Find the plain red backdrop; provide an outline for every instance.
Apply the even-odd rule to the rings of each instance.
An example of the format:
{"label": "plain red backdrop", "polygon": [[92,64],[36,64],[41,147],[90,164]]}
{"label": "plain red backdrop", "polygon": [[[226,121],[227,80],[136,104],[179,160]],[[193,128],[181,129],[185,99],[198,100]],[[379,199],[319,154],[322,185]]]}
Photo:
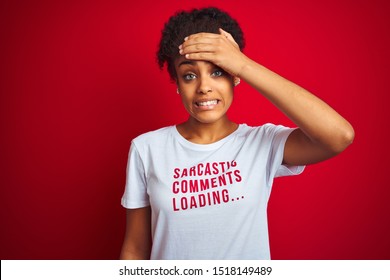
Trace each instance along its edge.
{"label": "plain red backdrop", "polygon": [[[166,72],[160,71],[155,62],[155,53],[163,24],[176,10],[213,5],[225,10],[238,20],[246,35],[246,54],[271,69],[306,88],[331,105],[352,123],[356,131],[356,140],[344,153],[333,159],[307,168],[300,177],[276,179],[269,205],[269,220],[272,259],[390,259],[390,192],[387,173],[389,101],[388,94],[390,46],[389,25],[390,6],[388,1],[312,1],[306,0],[276,1],[181,1],[4,1],[0,2],[0,29],[1,33],[0,56],[0,202],[1,208],[0,259],[118,259],[125,228],[125,210],[119,205],[124,186],[126,161],[131,139],[141,133],[186,120],[186,113]],[[294,125],[260,95],[243,82],[236,90],[235,102],[230,111],[231,118],[237,122],[258,125],[268,122]]]}

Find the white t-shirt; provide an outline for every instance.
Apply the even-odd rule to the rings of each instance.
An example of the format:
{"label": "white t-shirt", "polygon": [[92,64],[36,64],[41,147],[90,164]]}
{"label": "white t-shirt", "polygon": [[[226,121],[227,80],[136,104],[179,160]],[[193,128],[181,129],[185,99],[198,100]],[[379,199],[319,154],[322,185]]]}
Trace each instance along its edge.
{"label": "white t-shirt", "polygon": [[252,127],[242,124],[230,135],[212,144],[197,144],[190,142],[180,135],[175,126],[167,127],[141,135],[134,139],[130,148],[125,191],[121,203],[126,208],[139,208],[151,205],[152,212],[152,245],[151,259],[270,259],[267,217],[267,205],[274,177],[300,174],[304,167],[289,167],[282,165],[284,147],[286,139],[293,129],[269,124],[258,127]]}

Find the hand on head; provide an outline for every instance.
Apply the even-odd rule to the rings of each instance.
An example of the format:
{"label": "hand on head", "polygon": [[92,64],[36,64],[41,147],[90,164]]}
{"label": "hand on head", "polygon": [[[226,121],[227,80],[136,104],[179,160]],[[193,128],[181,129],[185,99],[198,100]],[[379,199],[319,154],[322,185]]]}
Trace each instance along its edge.
{"label": "hand on head", "polygon": [[220,28],[220,34],[208,33],[201,33],[193,34],[185,38],[184,42],[179,47],[180,54],[185,56],[186,59],[191,60],[199,60],[208,61],[218,66],[233,76],[238,77],[241,70],[245,63],[246,57],[240,50],[238,45],[229,33]]}

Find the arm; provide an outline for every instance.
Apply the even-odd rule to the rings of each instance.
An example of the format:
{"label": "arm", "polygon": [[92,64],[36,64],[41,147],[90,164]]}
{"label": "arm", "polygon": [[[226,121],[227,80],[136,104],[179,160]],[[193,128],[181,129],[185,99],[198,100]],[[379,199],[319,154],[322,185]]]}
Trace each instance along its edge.
{"label": "arm", "polygon": [[152,243],[151,236],[151,211],[150,207],[143,207],[145,208],[131,209],[127,209],[126,216],[126,229],[125,236],[120,256],[120,259],[124,260],[127,259],[137,260],[150,259],[151,247]]}
{"label": "arm", "polygon": [[258,64],[248,59],[246,63],[242,68],[240,76],[253,87],[260,92],[299,127],[289,137],[286,143],[284,154],[284,163],[290,165],[302,165],[309,164],[325,160],[341,152],[353,141],[354,135],[354,131],[351,125],[341,116],[334,110],[324,102],[306,90]]}
{"label": "arm", "polygon": [[354,131],[351,125],[340,115],[324,102],[306,90],[271,71],[247,57],[240,51],[230,34],[220,29],[221,34],[200,33],[189,36],[180,47],[182,53],[188,59],[209,61],[222,68],[233,76],[239,77],[243,79],[272,103],[299,127],[289,137],[286,143],[284,154],[284,163],[288,165],[305,165],[325,160],[343,151],[353,141]]}

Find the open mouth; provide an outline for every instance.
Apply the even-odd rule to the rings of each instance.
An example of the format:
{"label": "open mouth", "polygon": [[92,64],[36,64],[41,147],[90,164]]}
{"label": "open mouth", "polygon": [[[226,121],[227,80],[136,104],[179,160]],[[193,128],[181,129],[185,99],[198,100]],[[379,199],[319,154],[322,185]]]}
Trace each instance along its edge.
{"label": "open mouth", "polygon": [[215,99],[214,100],[200,101],[194,103],[199,107],[212,107],[218,104],[219,102],[219,100]]}

